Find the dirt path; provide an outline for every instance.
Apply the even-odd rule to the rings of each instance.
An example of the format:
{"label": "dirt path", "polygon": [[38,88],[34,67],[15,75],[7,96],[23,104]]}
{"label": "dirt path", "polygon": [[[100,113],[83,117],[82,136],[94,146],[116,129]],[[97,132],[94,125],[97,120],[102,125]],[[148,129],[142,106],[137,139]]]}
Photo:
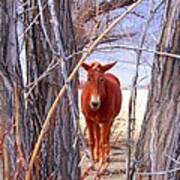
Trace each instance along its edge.
{"label": "dirt path", "polygon": [[[109,161],[109,165],[106,172],[105,171],[105,175],[102,176],[101,180],[125,180],[125,176],[126,158],[126,153],[127,149],[125,137],[126,137],[127,122],[124,119],[116,118],[116,120],[114,124],[113,125],[111,134],[110,139],[111,149]],[[91,171],[89,175],[85,180],[94,180],[94,178],[97,172],[97,170],[95,171]],[[90,160],[86,159],[82,164],[82,172],[87,168],[89,163],[90,163]],[[87,139],[87,132],[85,133],[86,135],[86,141]]]}
{"label": "dirt path", "polygon": [[[125,178],[125,155],[126,147],[123,145],[114,146],[112,143],[112,147],[109,161],[109,165],[104,175],[102,177],[101,175],[101,180],[124,180]],[[93,180],[97,172],[97,171],[93,170],[95,171],[90,171],[90,172],[89,176],[84,180]],[[90,161],[86,159],[83,164],[82,167],[82,172],[84,168],[86,168],[89,162]]]}

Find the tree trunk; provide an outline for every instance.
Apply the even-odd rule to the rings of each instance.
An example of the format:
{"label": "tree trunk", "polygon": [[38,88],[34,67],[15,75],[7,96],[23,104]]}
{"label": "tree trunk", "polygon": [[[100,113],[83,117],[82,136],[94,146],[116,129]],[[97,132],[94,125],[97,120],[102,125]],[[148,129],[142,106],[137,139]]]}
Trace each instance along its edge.
{"label": "tree trunk", "polygon": [[17,37],[17,17],[16,10],[17,6],[16,1],[12,0],[7,1],[3,0],[0,3],[0,45],[1,43],[0,50],[0,136],[1,156],[2,154],[1,160],[3,160],[3,179],[14,179],[15,176],[19,174],[22,169],[22,161],[18,161],[20,153],[23,160],[23,152],[21,149],[21,143],[19,131],[19,123],[23,122],[24,118],[24,110],[23,87],[23,81],[20,64],[19,57],[19,45]]}
{"label": "tree trunk", "polygon": [[[142,175],[136,175],[136,179],[167,180],[178,180],[180,177],[179,170],[169,173],[161,172],[177,168],[180,161],[180,60],[178,59],[164,56],[160,56],[156,55],[154,59],[151,83],[148,102],[147,109],[144,120],[142,125],[142,129],[140,135],[137,145],[136,152],[136,159],[139,164],[139,168],[137,171],[145,173],[146,174]],[[163,51],[167,51],[176,54],[180,54],[180,0],[166,0],[166,9],[164,25],[159,45],[157,50]],[[146,173],[147,172],[153,173],[151,175]]]}
{"label": "tree trunk", "polygon": [[[76,132],[76,124],[78,119],[77,112],[74,117],[71,108],[72,104],[74,109],[78,110],[77,82],[77,76],[73,81],[70,85],[73,90],[72,94],[73,96],[73,105],[69,100],[69,94],[66,93],[61,102],[56,112],[51,120],[50,126],[42,144],[39,155],[36,160],[33,174],[35,179],[45,179],[49,178],[56,179],[71,179],[75,180],[80,178],[80,169],[78,165],[80,159],[79,148],[79,142],[75,143],[77,135]],[[48,4],[43,11],[43,17],[38,18],[38,23],[35,23],[28,32],[26,36],[26,43],[27,73],[27,84],[37,79],[47,68],[50,63],[57,62],[58,58],[54,52],[62,55],[62,51],[66,57],[75,52],[76,48],[71,20],[71,1],[67,0],[62,0],[60,1],[48,1]],[[30,154],[36,141],[49,109],[51,105],[65,81],[63,77],[63,68],[59,65],[57,67],[38,83],[30,94],[28,93],[31,87],[27,89],[27,108],[26,115],[27,119],[24,131],[26,141],[25,145],[27,150],[27,154]],[[39,10],[30,11],[25,15],[26,27],[27,27],[40,11],[41,2],[35,1],[32,0],[26,8],[28,9],[35,6],[39,6]],[[65,62],[65,70],[68,75],[77,63],[76,57],[74,57]],[[43,3],[41,7],[45,7]],[[46,29],[48,33],[45,35]]]}

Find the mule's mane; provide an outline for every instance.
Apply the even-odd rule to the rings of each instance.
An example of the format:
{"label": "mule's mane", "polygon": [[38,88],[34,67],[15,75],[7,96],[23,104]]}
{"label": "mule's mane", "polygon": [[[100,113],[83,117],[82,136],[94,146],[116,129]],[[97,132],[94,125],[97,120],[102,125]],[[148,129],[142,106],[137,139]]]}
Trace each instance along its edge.
{"label": "mule's mane", "polygon": [[92,63],[91,66],[93,70],[101,71],[100,70],[101,64],[98,62],[96,61]]}

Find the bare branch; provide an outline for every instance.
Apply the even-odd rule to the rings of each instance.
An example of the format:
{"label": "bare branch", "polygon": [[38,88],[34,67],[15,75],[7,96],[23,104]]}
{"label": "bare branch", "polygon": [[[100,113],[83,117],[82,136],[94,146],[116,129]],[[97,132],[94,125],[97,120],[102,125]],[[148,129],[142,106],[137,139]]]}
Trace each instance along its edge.
{"label": "bare branch", "polygon": [[164,155],[167,157],[177,164],[179,164],[180,166],[180,161],[178,161],[174,158],[169,155]]}
{"label": "bare branch", "polygon": [[[132,81],[132,86],[130,94],[129,106],[128,121],[128,142],[128,155],[127,159],[126,176],[127,176],[126,179],[128,180],[133,178],[130,178],[130,173],[131,155],[132,145],[130,142],[134,136],[135,127],[136,119],[136,113],[137,95],[137,84],[139,76],[139,69],[142,52],[140,49],[139,51],[137,51],[136,69],[135,74]],[[148,18],[143,31],[140,43],[140,47],[143,48],[146,38],[150,24],[156,12],[162,4],[162,0],[157,6],[154,10],[151,6],[150,17]]]}
{"label": "bare branch", "polygon": [[180,167],[176,168],[175,168],[164,171],[152,172],[144,172],[142,173],[138,172],[137,171],[136,176],[138,175],[143,176],[151,176],[162,175],[166,175],[167,174],[176,172],[180,170]]}
{"label": "bare branch", "polygon": [[123,39],[123,38],[132,37],[138,34],[136,33],[138,32],[129,32],[131,33],[118,34],[114,35],[110,35],[104,38],[100,43],[101,44],[103,44],[117,41]]}
{"label": "bare branch", "polygon": [[[20,41],[23,37],[24,38],[25,35],[32,27],[37,21],[40,16],[40,13],[38,13],[33,20],[25,30],[20,36],[19,39]],[[47,5],[47,2],[42,8],[43,11],[46,7]]]}
{"label": "bare branch", "polygon": [[105,46],[97,48],[96,47],[96,51],[103,50],[108,52],[108,48],[111,52],[113,48],[114,49],[125,49],[137,51],[139,50],[144,51],[150,53],[157,54],[155,55],[165,56],[173,58],[180,59],[180,55],[171,53],[164,52],[155,50],[148,48],[137,47],[128,45],[116,45],[112,46]]}
{"label": "bare branch", "polygon": [[[116,0],[113,0],[109,1],[104,1],[101,3],[99,5],[98,15],[104,14],[110,11],[114,10],[118,8],[124,7],[132,4],[136,1],[132,0],[120,0],[122,1]],[[78,18],[79,19],[80,19],[82,23],[85,23],[89,21],[94,18],[97,14],[96,13],[96,7],[92,2],[92,7],[91,7],[87,10],[85,12],[83,8],[79,13]]]}
{"label": "bare branch", "polygon": [[3,175],[4,173],[3,177],[4,175],[4,180],[9,180],[10,176],[9,178],[10,173],[9,160],[9,156],[7,147],[5,143],[3,145],[3,162],[4,170]]}
{"label": "bare branch", "polygon": [[[50,72],[51,72],[57,68],[59,66],[60,66],[62,59],[57,57],[54,57],[51,62],[46,69],[38,78],[31,82],[25,87],[30,89],[27,90],[29,91],[25,93],[25,99],[27,99],[33,90],[39,82],[50,74]],[[75,52],[67,57],[66,60],[70,60],[73,57],[77,55],[79,55],[86,52],[87,51],[77,51],[79,52]]]}
{"label": "bare branch", "polygon": [[18,85],[17,83],[13,83],[15,84],[14,87],[14,99],[15,103],[14,101],[15,107],[15,134],[16,144],[18,159],[17,164],[18,162],[19,169],[18,167],[18,172],[15,173],[15,177],[19,178],[18,177],[19,173],[20,170],[25,168],[26,167],[26,163],[23,153],[21,146],[20,134],[19,125],[20,116],[19,112],[20,108],[19,96]]}
{"label": "bare branch", "polygon": [[58,54],[53,47],[53,46],[48,36],[48,34],[47,29],[46,29],[44,20],[43,9],[41,0],[38,0],[39,11],[40,15],[40,20],[42,29],[46,40],[53,54],[59,55]]}

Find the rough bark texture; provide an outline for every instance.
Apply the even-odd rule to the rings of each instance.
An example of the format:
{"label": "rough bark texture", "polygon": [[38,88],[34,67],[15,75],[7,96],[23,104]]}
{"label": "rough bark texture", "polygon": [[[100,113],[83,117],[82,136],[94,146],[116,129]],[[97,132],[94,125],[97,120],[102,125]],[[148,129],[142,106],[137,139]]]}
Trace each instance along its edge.
{"label": "rough bark texture", "polygon": [[[136,150],[136,158],[139,162],[139,171],[146,172],[150,172],[154,175],[150,176],[136,176],[137,179],[166,180],[177,180],[180,178],[179,171],[172,173],[166,173],[163,175],[155,175],[155,172],[163,171],[167,171],[171,169],[179,167],[178,163],[172,160],[172,158],[180,162],[180,60],[175,58],[166,57],[160,56],[155,56],[152,72],[152,77],[150,90],[148,103],[146,112]],[[166,11],[164,25],[159,45],[158,50],[162,51],[166,51],[177,54],[180,54],[180,0],[166,0]]]}
{"label": "rough bark texture", "polygon": [[[76,131],[70,106],[72,106],[69,101],[68,94],[66,94],[62,100],[57,110],[52,119],[47,135],[44,139],[41,149],[34,166],[34,171],[31,175],[36,179],[44,179],[48,178],[57,179],[80,179],[80,169],[78,165],[80,159],[79,152],[79,147],[78,140],[75,145]],[[45,119],[45,118],[52,103],[64,82],[60,65],[54,71],[50,73],[47,77],[40,81],[27,99],[27,107],[26,114],[27,120],[25,126],[27,127],[22,131],[25,135],[26,141],[25,145],[27,150],[27,154],[30,154],[33,148]],[[67,56],[75,52],[76,48],[71,20],[71,5],[70,1],[64,0],[62,1],[49,1],[48,6],[44,9],[43,14],[45,23],[45,27],[48,31],[48,35],[52,46],[59,55],[60,52],[60,46],[61,40],[63,45],[62,49],[65,55]],[[43,73],[51,62],[56,58],[53,54],[45,38],[41,20],[40,18],[37,23],[35,23],[29,31],[26,37],[26,51],[28,84],[33,81]],[[76,89],[77,76],[70,85],[73,90],[73,108],[77,109],[77,87]],[[68,74],[77,63],[77,59],[73,58],[65,62],[65,67]],[[37,10],[28,12],[25,16],[27,26],[35,17],[39,11]],[[37,1],[31,1],[31,3],[26,7],[27,9],[38,5]],[[74,120],[78,120],[77,113]]]}
{"label": "rough bark texture", "polygon": [[[18,87],[20,107],[18,110],[21,136],[22,143],[26,161],[28,162],[30,155],[36,141],[43,122],[51,105],[63,83],[62,73],[59,67],[47,77],[40,82],[25,101],[24,94],[23,79],[19,61],[19,43],[17,37],[17,24],[18,20],[17,13],[17,1],[12,0],[6,1],[4,0],[0,2],[0,61],[0,157],[0,164],[3,165],[5,175],[1,179],[11,179],[24,177],[24,171],[19,163],[19,158],[17,150],[16,134],[14,130],[14,123],[16,103],[14,99],[14,91],[15,85]],[[68,95],[66,94],[51,122],[49,130],[42,145],[42,147],[34,167],[33,179],[45,179],[48,177],[55,179],[79,179],[80,175],[80,170],[78,166],[79,160],[79,143],[74,143],[76,136],[75,127],[70,109],[70,105]],[[53,60],[53,55],[45,39],[40,21],[36,21],[39,22],[31,26],[25,38],[27,71],[27,83],[31,82],[44,72],[49,64]],[[63,50],[67,56],[76,50],[71,21],[70,1],[61,1],[61,4],[54,2],[56,7],[55,12],[57,14],[59,22],[62,28],[59,34],[64,45]],[[35,10],[30,11],[26,11],[25,15],[22,15],[22,20],[25,19],[25,29],[31,23],[39,11],[33,7],[38,7],[36,2],[32,0],[25,6],[25,10],[31,8]],[[51,42],[56,50],[57,40],[54,34],[53,27],[49,20],[50,13],[46,7],[44,14],[46,24]],[[76,64],[77,60],[73,58],[65,63],[68,74]],[[73,93],[74,99],[73,108],[77,109],[77,91]],[[77,76],[72,83],[71,88],[76,89]],[[76,120],[78,119],[76,113]]]}
{"label": "rough bark texture", "polygon": [[16,1],[12,0],[6,1],[4,0],[0,2],[0,45],[1,43],[0,50],[0,136],[1,152],[3,156],[3,162],[4,174],[3,179],[12,179],[20,166],[19,166],[17,150],[17,144],[15,136],[14,126],[15,110],[14,89],[16,85],[19,92],[18,101],[20,101],[20,105],[21,109],[18,109],[17,112],[20,116],[19,117],[19,121],[22,122],[24,118],[23,87],[22,75],[21,71],[19,59],[19,45],[17,39],[16,3]]}

